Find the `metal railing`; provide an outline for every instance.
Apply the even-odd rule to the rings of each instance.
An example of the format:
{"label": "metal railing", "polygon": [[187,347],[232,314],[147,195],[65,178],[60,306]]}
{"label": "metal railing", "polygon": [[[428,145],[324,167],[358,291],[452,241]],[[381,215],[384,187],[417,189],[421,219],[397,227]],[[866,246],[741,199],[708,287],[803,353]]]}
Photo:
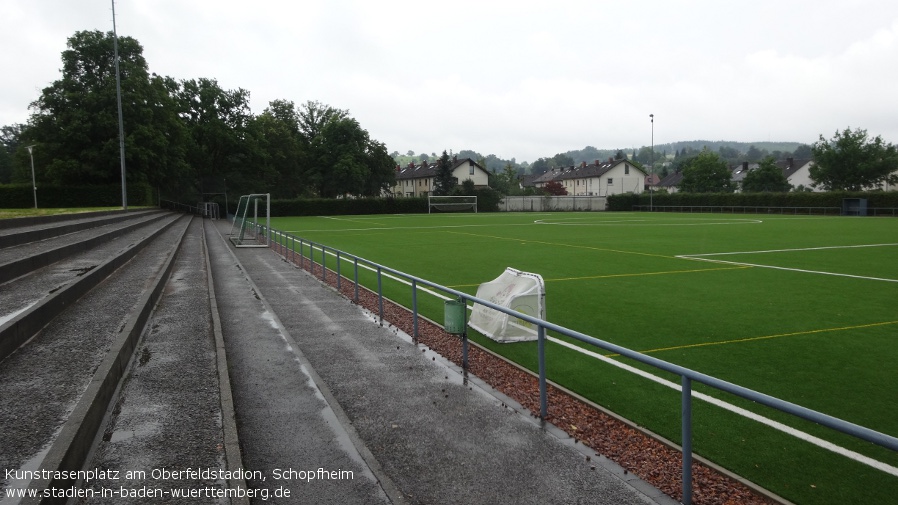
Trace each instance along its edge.
{"label": "metal railing", "polygon": [[778,207],[753,205],[737,206],[709,205],[634,205],[631,210],[638,211],[662,212],[703,213],[746,214],[770,214],[813,215],[840,215],[843,210],[839,207],[827,207],[823,206],[813,207]]}
{"label": "metal railing", "polygon": [[[336,257],[335,271],[337,290],[341,288],[341,263],[351,260],[353,267],[354,301],[359,302],[359,281],[358,268],[361,263],[376,272],[379,320],[383,323],[383,276],[387,274],[409,281],[412,293],[413,339],[418,337],[418,312],[417,295],[422,285],[455,297],[467,305],[467,301],[485,306],[533,324],[537,329],[538,376],[540,403],[540,419],[546,420],[548,412],[545,348],[547,330],[679,376],[681,384],[682,484],[683,504],[692,504],[692,383],[697,382],[800,418],[894,451],[898,452],[898,438],[783,400],[680,366],[638,352],[496,304],[469,294],[423,279],[334,248],[275,230],[266,231],[263,226],[257,224],[260,235],[267,232],[272,247],[282,247],[285,259],[296,261],[297,245],[299,249],[299,267],[304,268],[305,260],[309,261],[311,271],[315,264],[316,246],[320,252],[322,280],[327,281],[327,258],[328,251]],[[307,247],[310,252],[307,258],[304,253]]]}

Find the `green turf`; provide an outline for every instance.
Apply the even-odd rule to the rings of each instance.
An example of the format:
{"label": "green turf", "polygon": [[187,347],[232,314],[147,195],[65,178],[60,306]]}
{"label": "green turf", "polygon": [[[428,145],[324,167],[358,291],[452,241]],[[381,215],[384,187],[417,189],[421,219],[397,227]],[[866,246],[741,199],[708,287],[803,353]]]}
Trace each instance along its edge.
{"label": "green turf", "polygon": [[[898,220],[890,218],[807,217],[692,214],[575,213],[529,214],[502,213],[399,216],[359,216],[272,219],[272,227],[474,295],[478,284],[495,278],[508,266],[542,275],[547,285],[547,319],[554,323],[898,437],[898,380],[894,369],[898,361]],[[696,400],[695,451],[797,503],[884,503],[898,495],[898,478]],[[673,440],[679,441],[679,393],[552,343],[547,347],[548,377]],[[897,467],[897,454],[698,385],[696,389]],[[534,370],[536,366],[535,343],[498,344],[476,335],[472,338]],[[442,321],[442,300],[419,295],[419,309],[434,320]],[[384,295],[410,306],[410,287],[385,280]],[[646,366],[629,363],[678,384],[679,380]],[[373,274],[362,270],[362,281],[376,287]],[[351,275],[351,264],[344,264],[343,275]]]}

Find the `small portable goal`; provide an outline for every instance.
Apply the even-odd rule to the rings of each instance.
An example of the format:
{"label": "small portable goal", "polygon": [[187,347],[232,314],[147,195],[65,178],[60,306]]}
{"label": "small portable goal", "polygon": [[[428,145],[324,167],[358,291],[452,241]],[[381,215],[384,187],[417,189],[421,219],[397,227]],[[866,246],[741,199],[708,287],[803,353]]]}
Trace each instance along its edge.
{"label": "small portable goal", "polygon": [[268,247],[270,224],[270,194],[251,194],[241,196],[230,233],[230,239],[236,247],[243,248],[260,247]]}
{"label": "small portable goal", "polygon": [[438,196],[428,195],[428,213],[455,212],[470,212],[477,213],[477,196]]}

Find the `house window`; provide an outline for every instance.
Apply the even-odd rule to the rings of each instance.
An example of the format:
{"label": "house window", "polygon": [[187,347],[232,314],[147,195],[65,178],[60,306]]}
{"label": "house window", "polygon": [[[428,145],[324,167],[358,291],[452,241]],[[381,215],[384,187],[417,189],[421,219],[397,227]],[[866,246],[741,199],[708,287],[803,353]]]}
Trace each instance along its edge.
{"label": "house window", "polygon": [[607,184],[609,185],[613,185],[613,178],[608,178],[607,180]]}
{"label": "house window", "polygon": [[629,165],[625,164],[625,175],[629,175]]}
{"label": "house window", "polygon": [[472,163],[469,168],[469,175],[474,175],[474,167]]}

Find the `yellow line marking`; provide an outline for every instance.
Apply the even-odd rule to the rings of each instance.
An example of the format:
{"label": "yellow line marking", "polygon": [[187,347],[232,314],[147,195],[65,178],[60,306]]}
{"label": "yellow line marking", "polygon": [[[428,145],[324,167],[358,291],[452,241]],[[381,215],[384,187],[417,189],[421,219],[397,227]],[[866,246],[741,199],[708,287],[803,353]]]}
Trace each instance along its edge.
{"label": "yellow line marking", "polygon": [[[814,334],[868,328],[898,324],[898,320],[891,321],[844,327],[818,329],[805,331],[763,336],[753,337],[723,341],[700,343],[638,351],[647,354],[675,350],[728,344],[741,343],[794,336],[809,335]],[[618,354],[608,354],[607,357],[612,357],[619,356]]]}
{"label": "yellow line marking", "polygon": [[529,243],[562,247],[566,247],[616,253],[637,255],[670,259],[680,259],[675,256],[663,255],[630,251],[626,251],[596,247],[559,243],[504,237],[472,233],[451,231],[445,233],[468,235],[477,237],[518,242],[525,243]]}
{"label": "yellow line marking", "polygon": [[[693,273],[745,269],[752,268],[747,266],[733,266],[735,267],[712,268],[702,269],[682,270],[655,272],[632,273],[622,274],[613,274],[593,276],[573,277],[568,278],[544,279],[544,282],[556,282],[565,281],[588,280],[611,278],[630,277],[677,274],[688,273]],[[479,286],[481,284],[476,284],[449,285],[446,286],[454,289]]]}

